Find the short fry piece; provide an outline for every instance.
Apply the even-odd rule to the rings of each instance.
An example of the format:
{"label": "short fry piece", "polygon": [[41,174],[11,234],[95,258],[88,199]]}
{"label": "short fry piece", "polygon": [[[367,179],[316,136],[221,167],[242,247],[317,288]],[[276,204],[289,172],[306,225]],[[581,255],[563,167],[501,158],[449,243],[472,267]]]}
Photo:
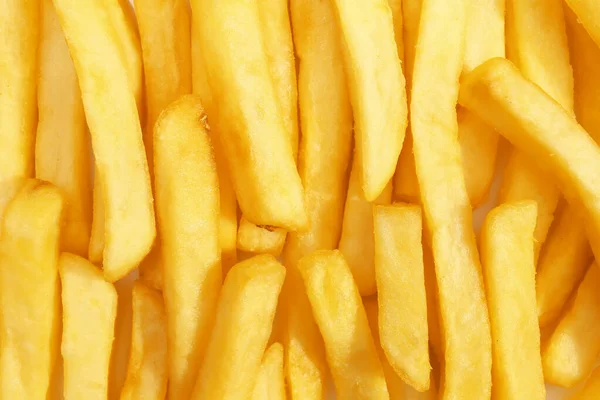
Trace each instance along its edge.
{"label": "short fry piece", "polygon": [[283,346],[279,343],[273,343],[266,351],[263,357],[256,383],[254,387],[251,400],[285,400],[286,396],[285,390],[284,371],[283,365],[284,357],[284,353]]}
{"label": "short fry piece", "polygon": [[381,344],[390,363],[396,372],[408,384],[421,392],[428,391],[430,384],[430,372],[426,293],[425,288],[422,242],[422,228],[421,211],[419,206],[399,205],[373,207],[375,265],[377,280],[377,289],[379,305],[379,327],[381,338]]}
{"label": "short fry piece", "polygon": [[534,232],[537,214],[537,205],[532,200],[514,203],[507,203],[495,208],[488,214],[482,227],[481,240],[482,264],[491,323],[493,359],[492,366],[494,398],[501,399],[523,398],[545,400],[545,391],[540,352],[540,331],[536,319],[534,245]]}
{"label": "short fry piece", "polygon": [[60,341],[60,293],[58,275],[58,256],[60,241],[60,230],[63,201],[57,188],[49,184],[34,180],[28,180],[4,211],[0,234],[0,332],[0,399],[43,399],[47,397]]}
{"label": "short fry piece", "polygon": [[219,207],[218,177],[207,129],[206,118],[198,97],[193,95],[186,95],[169,106],[161,115],[155,126],[154,141],[156,204],[164,276],[163,289],[168,327],[169,399],[189,399],[208,341],[222,278],[220,260],[218,215]]}
{"label": "short fry piece", "polygon": [[573,398],[573,400],[595,400],[600,398],[600,367],[596,367],[582,389],[581,388]]}
{"label": "short fry piece", "polygon": [[64,394],[66,400],[87,399],[106,399],[108,395],[108,378],[117,306],[117,293],[113,285],[105,281],[100,270],[88,261],[75,255],[63,252],[60,257],[60,273],[62,285],[63,331],[61,350],[64,362]]}
{"label": "short fry piece", "polygon": [[255,225],[242,216],[239,225],[237,240],[237,248],[242,251],[260,254],[264,253],[271,254],[277,257],[281,254],[285,241],[287,232],[283,229],[274,227],[263,227]]}
{"label": "short fry piece", "polygon": [[167,364],[167,346],[166,319],[162,296],[156,291],[137,281],[133,288],[132,300],[133,314],[131,351],[128,364],[127,377],[120,398],[122,400],[162,400],[166,396],[168,375]]}
{"label": "short fry piece", "polygon": [[600,46],[600,11],[598,4],[595,0],[566,0],[566,2],[576,15],[597,45]]}
{"label": "short fry piece", "polygon": [[373,201],[381,194],[392,177],[402,148],[407,124],[407,110],[405,81],[395,40],[392,13],[387,0],[372,0],[365,2],[357,2],[353,0],[334,0],[334,4],[345,45],[344,55],[351,101],[354,113],[356,153],[360,174],[360,180],[364,196],[369,201]]}
{"label": "short fry piece", "polygon": [[192,400],[209,399],[229,399],[244,398],[250,395],[259,373],[262,358],[270,335],[278,298],[286,273],[285,269],[272,255],[259,255],[237,264],[229,272],[224,283],[216,312],[216,319],[202,368],[194,389]]}
{"label": "short fry piece", "polygon": [[312,253],[299,261],[299,267],[312,308],[315,319],[323,336],[328,361],[336,388],[337,397],[345,399],[385,399],[389,398],[384,374],[371,333],[362,300],[349,268],[340,252],[336,250],[323,250]]}
{"label": "short fry piece", "polygon": [[600,350],[600,292],[600,270],[595,262],[589,268],[584,279],[580,285],[569,308],[564,314],[560,322],[543,348],[542,355],[545,379],[549,383],[564,387],[573,387],[587,377],[594,365]]}

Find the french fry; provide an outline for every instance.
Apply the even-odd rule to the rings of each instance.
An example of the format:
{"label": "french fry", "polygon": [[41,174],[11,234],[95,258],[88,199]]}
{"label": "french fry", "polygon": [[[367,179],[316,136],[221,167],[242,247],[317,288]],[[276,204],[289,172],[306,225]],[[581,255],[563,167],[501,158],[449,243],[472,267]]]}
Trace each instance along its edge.
{"label": "french fry", "polygon": [[566,0],[566,2],[576,15],[578,19],[588,32],[598,46],[600,46],[600,24],[599,20],[600,16],[600,10],[597,3],[593,0]]}
{"label": "french fry", "polygon": [[163,289],[167,321],[169,385],[169,399],[189,398],[207,345],[222,278],[218,231],[219,194],[216,167],[207,131],[206,116],[197,96],[187,95],[170,105],[161,115],[155,126],[154,139],[154,154],[157,219],[164,273]]}
{"label": "french fry", "polygon": [[60,336],[60,293],[58,271],[61,217],[63,208],[63,200],[58,189],[50,184],[28,179],[5,209],[0,235],[0,327],[0,399],[11,399],[46,398],[49,391],[50,381],[57,356],[59,352]]}
{"label": "french fry", "polygon": [[600,397],[600,367],[596,367],[588,379],[583,388],[581,388],[573,398],[573,400],[594,400]]}
{"label": "french fry", "polygon": [[540,330],[536,320],[534,245],[534,230],[536,225],[537,205],[533,200],[514,203],[506,203],[493,209],[487,216],[482,228],[481,239],[481,256],[490,317],[493,349],[492,373],[494,378],[493,391],[494,398],[501,399],[527,398],[544,400],[546,398],[540,351]]}
{"label": "french fry", "polygon": [[[117,37],[101,0],[82,2],[71,0],[53,0],[76,68],[88,124],[90,129],[98,173],[95,179],[100,179],[104,202],[105,226],[103,259],[104,275],[111,282],[124,276],[139,263],[149,251],[156,233],[150,181],[134,94],[123,61],[119,55],[120,49]],[[90,45],[95,49],[89,52]],[[101,83],[110,81],[110,85]]]}
{"label": "french fry", "polygon": [[328,361],[338,397],[345,399],[389,399],[384,373],[375,346],[362,300],[349,268],[339,250],[320,250],[302,258],[298,267],[301,273],[316,321],[323,336]]}
{"label": "french fry", "polygon": [[279,343],[273,343],[265,352],[255,385],[251,397],[252,400],[285,400],[286,396],[285,388],[284,371],[283,363],[284,359],[284,351],[283,346]]}
{"label": "french fry", "polygon": [[237,264],[229,272],[224,283],[216,311],[216,319],[204,361],[191,400],[208,399],[244,398],[250,396],[260,370],[261,362],[270,334],[278,298],[286,273],[285,269],[272,255],[259,255]]}
{"label": "french fry", "polygon": [[427,307],[427,317],[428,333],[431,352],[439,359],[443,359],[443,353],[442,334],[440,324],[440,310],[438,290],[435,269],[435,265],[430,243],[425,244],[425,236],[423,239],[423,253],[424,273]]}
{"label": "french fry", "polygon": [[388,4],[392,14],[392,18],[394,33],[394,37],[396,45],[398,56],[401,62],[404,62],[404,36],[403,29],[404,31],[403,14],[403,5],[402,7],[403,0],[388,0]]}
{"label": "french fry", "polygon": [[407,122],[407,111],[405,81],[395,40],[392,13],[387,0],[374,0],[364,3],[359,3],[352,0],[334,0],[333,4],[337,14],[345,47],[344,56],[355,123],[355,147],[361,185],[364,196],[369,202],[375,200],[384,190],[394,173],[404,139]]}
{"label": "french fry", "polygon": [[[39,57],[38,102],[38,120],[35,156],[35,170],[37,178],[52,183],[62,190],[65,200],[65,224],[62,234],[61,249],[86,257],[88,252],[91,224],[91,175],[90,144],[80,91],[74,66],[59,22],[51,0],[42,0],[41,5],[41,25]],[[57,100],[57,93],[61,93],[60,100]]]}
{"label": "french fry", "polygon": [[19,192],[24,185],[29,181],[25,178],[13,178],[0,183],[0,237],[1,239],[2,231],[1,226],[4,214],[7,208],[10,203],[15,197]]}
{"label": "french fry", "polygon": [[125,400],[143,399],[154,400],[164,399],[167,391],[167,341],[165,307],[160,293],[137,281],[133,287],[132,301],[133,311],[133,324],[131,348],[127,369],[127,376],[120,399]]}
{"label": "french fry", "polygon": [[[358,159],[354,157],[352,164],[347,193],[341,234],[338,248],[342,253],[348,264],[362,296],[372,295],[377,291],[374,258],[373,211],[372,203],[365,199],[360,181],[360,167]],[[390,204],[392,195],[392,186],[390,181],[384,190],[373,203],[374,204]]]}
{"label": "french fry", "polygon": [[114,323],[114,339],[112,345],[108,382],[108,399],[118,399],[122,391],[127,375],[127,364],[131,350],[132,326],[133,313],[132,304],[133,275],[128,275],[127,277],[114,283],[117,294],[117,311]]}
{"label": "french fry", "polygon": [[464,79],[461,87],[459,99],[461,104],[476,113],[510,141],[516,147],[537,161],[541,167],[551,171],[562,189],[567,201],[581,213],[592,249],[597,258],[600,256],[600,207],[597,199],[600,192],[600,148],[575,120],[572,115],[551,98],[536,85],[524,78],[510,61],[498,58],[490,60],[477,68]]}
{"label": "french fry", "polygon": [[273,227],[255,225],[242,216],[240,220],[237,236],[237,248],[242,251],[257,254],[262,254],[264,253],[271,254],[277,257],[281,254],[286,238],[287,233],[284,229]]}
{"label": "french fry", "polygon": [[0,160],[0,182],[16,177],[31,177],[34,172],[35,125],[37,121],[36,89],[38,61],[38,43],[40,22],[39,1],[8,0],[3,3],[0,13],[0,35],[3,39],[0,43],[0,78],[4,89],[0,91],[0,145],[3,155]]}
{"label": "french fry", "polygon": [[[198,23],[194,22],[196,34],[194,46],[199,46],[202,51],[203,66],[210,86],[214,108],[219,115],[211,120],[217,121],[220,139],[241,210],[248,220],[256,224],[280,227],[290,230],[306,229],[307,220],[302,187],[294,159],[293,150],[286,132],[272,76],[268,67],[268,58],[263,40],[258,3],[241,0],[223,2],[216,0],[193,0],[192,5],[194,19],[200,19]],[[233,31],[230,26],[239,26]]]}
{"label": "french fry", "polygon": [[592,370],[600,350],[600,322],[600,271],[594,262],[589,268],[570,305],[563,315],[555,330],[542,348],[542,356],[545,380],[552,384],[564,387],[573,387],[586,378]]}
{"label": "french fry", "polygon": [[489,322],[475,236],[472,227],[472,212],[466,189],[460,154],[456,110],[459,77],[462,69],[466,19],[466,1],[425,0],[422,5],[419,37],[414,64],[411,106],[411,119],[415,162],[425,218],[430,235],[437,280],[440,320],[444,347],[444,372],[442,394],[443,398],[489,398],[491,390],[491,343]]}
{"label": "french fry", "polygon": [[61,350],[64,362],[64,395],[66,400],[75,399],[106,399],[108,395],[109,368],[117,307],[117,293],[113,285],[105,281],[100,270],[85,259],[69,253],[61,253],[59,267],[62,285],[63,327]]}
{"label": "french fry", "polygon": [[373,206],[375,268],[377,280],[377,293],[379,304],[379,325],[381,344],[390,363],[398,375],[408,384],[421,392],[428,391],[430,384],[429,342],[427,320],[427,305],[425,287],[422,242],[422,232],[421,211],[419,206],[397,204],[390,206]]}

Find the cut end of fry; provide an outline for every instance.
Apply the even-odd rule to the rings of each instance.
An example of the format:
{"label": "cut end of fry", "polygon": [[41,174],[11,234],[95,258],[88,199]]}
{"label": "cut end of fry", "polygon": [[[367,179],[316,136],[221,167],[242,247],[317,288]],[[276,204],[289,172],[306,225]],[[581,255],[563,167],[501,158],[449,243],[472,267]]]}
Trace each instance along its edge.
{"label": "cut end of fry", "polygon": [[270,254],[277,257],[281,254],[285,241],[287,232],[283,229],[274,227],[264,226],[258,226],[249,222],[243,215],[239,224],[237,236],[237,248],[242,251],[258,254]]}

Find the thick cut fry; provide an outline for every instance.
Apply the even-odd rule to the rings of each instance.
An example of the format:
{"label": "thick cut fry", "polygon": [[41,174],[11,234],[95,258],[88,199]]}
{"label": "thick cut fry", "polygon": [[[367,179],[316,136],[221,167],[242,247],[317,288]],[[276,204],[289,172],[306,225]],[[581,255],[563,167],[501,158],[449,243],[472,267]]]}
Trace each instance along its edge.
{"label": "thick cut fry", "polygon": [[35,157],[35,167],[36,177],[54,184],[61,189],[65,199],[65,224],[62,234],[62,249],[86,257],[88,252],[91,224],[91,166],[89,137],[76,72],[59,22],[51,0],[42,0],[41,5],[41,38],[39,54],[38,107],[38,120]]}
{"label": "thick cut fry", "polygon": [[566,110],[553,100],[536,85],[526,80],[519,72],[513,64],[506,60],[498,58],[488,61],[468,75],[462,83],[459,97],[460,103],[475,112],[509,140],[516,147],[527,154],[542,166],[553,172],[565,195],[570,204],[577,207],[585,224],[591,246],[596,258],[600,257],[600,149],[594,141]]}
{"label": "thick cut fry", "polygon": [[321,250],[304,257],[299,261],[299,267],[312,308],[315,319],[323,336],[328,361],[336,389],[337,397],[345,399],[389,399],[385,378],[369,326],[365,310],[357,287],[354,282],[351,272],[341,253],[336,250]]}
{"label": "thick cut fry", "polygon": [[284,358],[284,351],[283,346],[279,343],[273,343],[266,351],[263,357],[259,372],[252,394],[251,400],[285,400],[286,396],[285,387],[283,362]]}
{"label": "thick cut fry", "polygon": [[576,15],[597,45],[600,46],[600,9],[597,2],[594,0],[566,0],[566,2]]}
{"label": "thick cut fry", "polygon": [[374,251],[379,307],[379,324],[382,346],[389,361],[398,375],[407,383],[422,393],[429,389],[430,381],[429,345],[427,319],[427,305],[425,288],[422,243],[422,230],[421,211],[419,206],[403,205],[373,207],[374,239]]}
{"label": "thick cut fry", "polygon": [[261,362],[270,334],[278,298],[286,273],[285,269],[272,255],[259,255],[237,264],[229,272],[224,283],[216,312],[216,319],[201,371],[195,386],[192,400],[209,399],[236,399],[250,396],[259,373]]}
{"label": "thick cut fry", "polygon": [[472,226],[472,213],[466,189],[457,134],[456,102],[458,91],[458,81],[462,67],[466,20],[467,2],[462,0],[424,0],[422,9],[418,44],[415,58],[411,105],[411,120],[414,143],[414,154],[425,218],[430,233],[437,280],[440,318],[444,347],[444,373],[442,395],[443,399],[489,398],[491,389],[491,347],[490,330],[476,241]]}
{"label": "thick cut fry", "polygon": [[155,126],[154,141],[156,204],[159,234],[164,271],[164,292],[168,331],[169,371],[169,399],[189,399],[209,337],[222,276],[220,261],[218,216],[219,208],[218,177],[207,131],[206,117],[197,96],[187,95],[169,106],[161,115]]}
{"label": "thick cut fry", "polygon": [[[344,213],[342,230],[338,248],[342,253],[350,268],[356,283],[362,296],[367,296],[375,293],[377,289],[376,282],[374,258],[373,213],[373,206],[371,202],[367,201],[364,197],[360,182],[360,166],[358,160],[354,158],[350,175]],[[385,189],[373,203],[385,205],[391,202],[392,188],[391,180]]]}
{"label": "thick cut fry", "polygon": [[306,228],[307,222],[302,186],[296,168],[293,152],[281,113],[273,79],[268,66],[268,58],[263,39],[258,2],[239,0],[223,2],[216,0],[192,0],[194,30],[198,30],[195,45],[202,49],[202,58],[214,104],[213,108],[218,111],[217,121],[222,145],[240,207],[247,219],[255,224],[281,227],[291,230]]}
{"label": "thick cut fry", "polygon": [[572,387],[586,378],[591,371],[600,352],[600,293],[600,271],[594,262],[589,268],[585,277],[574,296],[572,302],[549,339],[543,346],[542,353],[544,376],[547,382],[564,387]]}
{"label": "thick cut fry", "polygon": [[162,296],[156,291],[137,281],[133,286],[132,304],[133,312],[131,352],[129,358],[126,380],[120,398],[122,400],[161,400],[165,398],[167,387],[167,346],[166,319]]}
{"label": "thick cut fry", "polygon": [[392,13],[387,0],[371,0],[364,2],[357,2],[353,0],[334,0],[334,4],[345,47],[344,55],[351,101],[354,113],[355,127],[356,156],[358,160],[361,186],[365,197],[368,201],[373,201],[382,193],[393,175],[403,144],[407,122],[407,110],[405,81],[395,40]]}
{"label": "thick cut fry", "polygon": [[103,255],[104,274],[108,280],[114,281],[124,276],[139,263],[149,251],[155,236],[154,214],[148,168],[144,151],[141,130],[134,96],[123,61],[119,55],[120,47],[114,30],[101,0],[83,2],[72,0],[53,0],[76,68],[87,118],[92,136],[92,143],[97,166],[97,179],[101,179],[105,217],[105,243]]}
{"label": "thick cut fry", "polygon": [[540,331],[536,320],[535,273],[533,242],[537,213],[537,205],[532,200],[514,203],[508,203],[495,208],[488,214],[482,227],[481,240],[482,264],[490,316],[493,356],[492,371],[494,382],[493,387],[494,399],[508,399],[523,398],[545,400],[545,391],[540,352]]}
{"label": "thick cut fry", "polygon": [[4,213],[0,237],[0,327],[0,399],[42,399],[47,397],[60,341],[60,292],[58,276],[58,258],[63,201],[57,188],[49,184],[34,180],[28,180],[8,205]]}
{"label": "thick cut fry", "polygon": [[131,274],[125,278],[113,283],[117,292],[117,312],[114,324],[114,334],[109,371],[108,400],[118,399],[123,388],[127,374],[127,364],[131,349],[132,325],[132,292],[134,280]]}
{"label": "thick cut fry", "polygon": [[536,277],[536,293],[539,324],[542,329],[558,318],[570,295],[582,279],[592,258],[592,254],[581,218],[580,212],[575,207],[567,206],[559,214],[542,250],[538,264],[538,269]]}
{"label": "thick cut fry", "polygon": [[262,226],[257,226],[242,216],[240,220],[237,238],[237,248],[242,251],[258,254],[266,253],[271,254],[277,257],[281,254],[285,241],[287,232],[283,229],[274,227]]}
{"label": "thick cut fry", "polygon": [[579,390],[574,396],[571,400],[595,400],[600,398],[600,367],[596,367],[592,374],[588,379],[584,387]]}
{"label": "thick cut fry", "polygon": [[0,77],[2,88],[0,92],[0,147],[3,155],[0,159],[0,182],[16,177],[31,177],[34,172],[35,125],[37,121],[36,88],[38,62],[38,41],[40,28],[39,17],[40,0],[7,0],[3,2],[0,17]]}

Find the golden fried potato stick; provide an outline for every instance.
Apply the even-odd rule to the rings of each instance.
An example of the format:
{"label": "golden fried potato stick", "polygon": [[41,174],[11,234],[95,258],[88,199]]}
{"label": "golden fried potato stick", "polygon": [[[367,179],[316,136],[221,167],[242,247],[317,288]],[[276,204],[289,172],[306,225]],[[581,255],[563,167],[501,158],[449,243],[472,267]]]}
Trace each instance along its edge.
{"label": "golden fried potato stick", "polygon": [[265,226],[259,226],[248,221],[243,215],[240,220],[237,236],[237,248],[242,251],[257,254],[271,254],[277,257],[281,254],[286,238],[287,233],[284,229],[280,228]]}
{"label": "golden fried potato stick", "polygon": [[155,126],[154,137],[154,157],[157,219],[164,273],[163,290],[167,320],[168,345],[169,399],[189,398],[208,342],[222,278],[219,243],[219,203],[218,178],[210,141],[207,131],[206,118],[198,97],[194,95],[186,95],[169,106],[161,115]]}
{"label": "golden fried potato stick", "polygon": [[[57,356],[59,352],[60,336],[60,294],[58,268],[61,218],[63,207],[63,200],[58,189],[50,184],[35,180],[26,180],[5,209],[0,234],[0,327],[0,399],[11,399],[46,398],[49,391],[50,381]],[[11,191],[4,186],[2,192]]]}
{"label": "golden fried potato stick", "polygon": [[534,230],[536,225],[537,205],[533,200],[512,203],[506,203],[495,208],[487,215],[481,231],[481,257],[491,323],[493,359],[492,366],[494,399],[502,399],[527,398],[544,400],[546,398],[540,351],[540,329],[536,320],[534,245]]}
{"label": "golden fried potato stick", "polygon": [[392,186],[390,181],[384,190],[373,203],[365,200],[360,181],[360,164],[355,156],[352,163],[344,211],[342,230],[338,247],[348,264],[362,297],[374,294],[377,290],[375,273],[374,252],[373,217],[373,204],[391,204]]}
{"label": "golden fried potato stick", "polygon": [[595,262],[589,268],[575,295],[554,331],[542,348],[542,356],[545,380],[549,383],[563,387],[573,387],[585,379],[592,370],[600,350],[600,342],[598,338],[600,334],[600,270]]}
{"label": "golden fried potato stick", "polygon": [[600,190],[600,148],[575,120],[572,115],[551,98],[536,85],[524,78],[510,61],[498,58],[490,60],[477,68],[462,81],[459,99],[461,104],[475,112],[509,140],[517,148],[528,155],[540,165],[553,173],[565,196],[571,205],[577,208],[586,227],[587,235],[596,258],[600,257],[600,209],[598,197]]}
{"label": "golden fried potato stick", "polygon": [[355,122],[355,147],[361,185],[365,198],[369,201],[375,200],[384,190],[394,173],[404,139],[407,122],[407,111],[405,81],[395,40],[392,13],[387,0],[373,0],[363,3],[352,0],[334,0],[333,4],[336,11],[345,48],[344,59],[348,76],[348,84]]}
{"label": "golden fried potato stick", "polygon": [[428,391],[430,383],[429,341],[427,319],[427,306],[424,275],[421,210],[419,206],[398,204],[390,206],[373,206],[374,242],[374,254],[377,283],[377,293],[379,304],[379,325],[381,344],[390,363],[398,375],[408,384],[421,392]]}
{"label": "golden fried potato stick", "polygon": [[[61,189],[65,199],[65,223],[61,237],[61,249],[87,257],[90,237],[92,204],[91,179],[90,141],[76,72],[59,22],[51,0],[42,0],[41,5],[41,26],[39,56],[38,103],[38,120],[35,156],[35,172],[37,178],[54,184]],[[60,93],[59,100],[56,93]]]}
{"label": "golden fried potato stick", "polygon": [[[97,179],[101,179],[105,217],[105,244],[103,254],[104,276],[111,282],[124,276],[139,263],[149,251],[155,236],[154,213],[149,175],[135,100],[123,61],[119,55],[120,48],[117,36],[101,0],[82,2],[71,0],[53,0],[76,67],[88,124],[92,135],[92,143],[97,166]],[[110,81],[110,85],[101,83]]]}
{"label": "golden fried potato stick", "polygon": [[600,398],[600,367],[596,367],[586,382],[583,388],[582,388],[573,396],[573,400],[594,400]]}
{"label": "golden fried potato stick", "polygon": [[443,359],[443,353],[442,334],[440,324],[440,318],[439,309],[440,309],[437,283],[435,269],[435,264],[433,258],[432,250],[429,243],[426,243],[426,239],[424,236],[423,241],[423,253],[424,273],[427,307],[427,319],[429,342],[431,351],[430,358],[433,353],[439,360]]}
{"label": "golden fried potato stick", "polygon": [[411,119],[416,169],[427,227],[430,234],[437,281],[440,319],[444,348],[444,371],[442,397],[446,399],[461,398],[489,398],[491,389],[491,349],[490,328],[475,236],[472,226],[472,212],[466,189],[460,154],[456,110],[456,102],[459,88],[458,81],[462,68],[466,20],[467,2],[462,0],[424,0],[422,8],[418,43],[415,57],[411,104]]}
{"label": "golden fried potato stick", "polygon": [[0,14],[0,60],[0,78],[3,88],[0,92],[0,146],[3,156],[0,160],[0,182],[16,177],[31,177],[34,172],[34,165],[35,127],[37,120],[36,87],[38,68],[38,44],[40,29],[40,0],[25,1],[21,0],[8,0],[3,2]]}
{"label": "golden fried potato stick", "polygon": [[108,395],[109,368],[115,321],[117,310],[117,293],[113,285],[105,281],[100,270],[88,261],[78,256],[68,253],[61,253],[59,265],[62,287],[63,327],[61,350],[64,362],[64,400],[89,399],[106,399]]}
{"label": "golden fried potato stick", "polygon": [[[4,214],[7,208],[10,203],[29,180],[26,178],[13,178],[0,183],[0,228],[1,226]],[[0,238],[1,236],[1,227],[0,229]]]}
{"label": "golden fried potato stick", "polygon": [[600,9],[597,2],[594,0],[566,0],[566,2],[576,15],[578,19],[598,46],[600,46]]}
{"label": "golden fried potato stick", "polygon": [[216,0],[193,0],[192,5],[194,20],[199,19],[193,30],[198,30],[193,47],[199,46],[214,105],[214,109],[218,111],[217,122],[226,160],[241,210],[248,220],[256,224],[274,226],[294,230],[306,228],[307,219],[301,182],[297,172],[292,148],[285,128],[273,79],[270,70],[264,42],[258,3],[239,0],[223,2]]}
{"label": "golden fried potato stick", "polygon": [[349,268],[342,255],[338,250],[320,250],[302,258],[298,267],[301,273],[317,324],[323,336],[328,361],[338,397],[346,399],[389,399],[384,373],[375,346],[362,300]]}
{"label": "golden fried potato stick", "polygon": [[115,399],[119,398],[127,376],[127,363],[131,352],[132,324],[133,315],[132,302],[132,295],[134,280],[133,273],[114,283],[115,288],[117,292],[117,312],[114,324],[114,339],[112,344],[112,348],[108,379],[109,383],[108,390],[108,399]]}
{"label": "golden fried potato stick", "polygon": [[127,377],[120,396],[120,400],[161,400],[166,397],[168,374],[167,367],[167,339],[165,310],[161,294],[140,282],[136,282],[133,287],[133,324],[131,348],[127,369]]}
{"label": "golden fried potato stick", "polygon": [[251,398],[253,400],[286,400],[284,370],[283,362],[284,360],[284,351],[283,346],[279,343],[273,343],[266,351],[263,357]]}
{"label": "golden fried potato stick", "polygon": [[216,311],[216,319],[201,370],[194,389],[192,400],[207,399],[226,399],[245,398],[250,396],[260,371],[261,363],[271,330],[277,302],[286,273],[285,269],[272,255],[259,255],[237,264],[229,272],[224,282]]}
{"label": "golden fried potato stick", "polygon": [[557,319],[573,291],[582,279],[592,259],[592,254],[579,210],[575,207],[566,206],[558,215],[544,245],[538,262],[536,278],[536,293],[539,324],[542,329]]}

